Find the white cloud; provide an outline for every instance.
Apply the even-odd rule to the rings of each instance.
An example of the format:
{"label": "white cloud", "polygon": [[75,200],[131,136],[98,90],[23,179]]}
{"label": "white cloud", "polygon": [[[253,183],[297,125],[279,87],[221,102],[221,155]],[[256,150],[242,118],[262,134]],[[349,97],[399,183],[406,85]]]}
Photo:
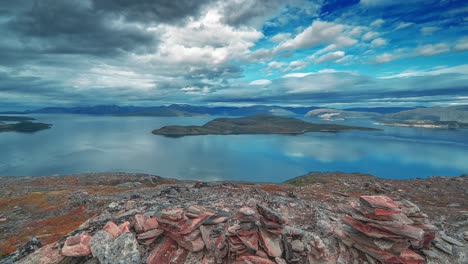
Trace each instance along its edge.
{"label": "white cloud", "polygon": [[417,76],[431,76],[443,74],[462,74],[466,75],[468,72],[468,64],[462,64],[464,65],[460,65],[452,67],[448,67],[440,69],[423,71],[412,71],[410,70],[399,73],[398,74],[390,75],[379,77],[381,79],[402,78]]}
{"label": "white cloud", "polygon": [[454,49],[455,47],[455,50],[460,51],[464,51],[468,50],[468,37],[464,37],[460,39],[456,42]]}
{"label": "white cloud", "polygon": [[285,64],[286,63],[275,61],[270,61],[272,62],[268,63],[268,68],[271,69],[277,69],[282,68]]}
{"label": "white cloud", "polygon": [[367,41],[376,37],[380,34],[379,33],[371,31],[363,35],[362,39],[366,41]]}
{"label": "white cloud", "polygon": [[376,56],[375,61],[375,62],[380,64],[383,63],[389,62],[395,59],[396,57],[393,55],[389,53],[383,53],[385,54],[378,55]]}
{"label": "white cloud", "polygon": [[429,44],[417,47],[415,50],[416,55],[426,56],[430,56],[439,54],[444,53],[449,51],[450,49],[448,45],[444,43],[439,43],[437,44]]}
{"label": "white cloud", "polygon": [[334,60],[339,59],[345,56],[345,52],[341,51],[336,51],[324,55],[318,58],[315,62],[317,64],[327,61],[331,61]]}
{"label": "white cloud", "polygon": [[346,63],[352,61],[355,56],[353,55],[347,55],[341,58],[336,60],[335,63]]}
{"label": "white cloud", "polygon": [[465,65],[461,65],[452,67],[447,67],[434,70],[420,71],[405,71],[398,74],[378,77],[384,79],[399,78],[403,78],[417,76],[431,76],[443,74],[467,74],[468,72],[468,64],[463,64]]}
{"label": "white cloud", "polygon": [[291,34],[289,33],[279,33],[274,36],[270,38],[270,42],[271,41],[275,43],[280,43],[291,38]]}
{"label": "white cloud", "polygon": [[285,74],[285,75],[281,77],[284,78],[301,78],[307,76],[311,74],[315,74],[312,72],[306,72],[304,73],[293,73]]}
{"label": "white cloud", "polygon": [[271,84],[271,81],[266,79],[258,79],[260,80],[255,80],[251,82],[250,81],[250,85],[267,85]]}
{"label": "white cloud", "polygon": [[392,53],[386,53],[378,55],[374,58],[374,62],[380,64],[389,62],[397,59],[421,56],[430,56],[448,52],[450,51],[450,47],[444,43],[439,43],[437,44],[428,44],[421,46],[419,46],[413,49],[403,48],[394,50]]}
{"label": "white cloud", "polygon": [[338,24],[330,22],[326,22],[317,20],[312,23],[312,24],[299,34],[293,38],[285,41],[276,47],[275,51],[279,52],[287,50],[294,50],[312,47],[327,43],[334,44],[338,47],[344,47],[354,45],[357,41],[349,36],[349,32],[352,28],[349,27],[342,24]]}
{"label": "white cloud", "polygon": [[425,26],[420,29],[420,32],[424,35],[431,35],[436,32],[440,30],[441,30],[441,28],[436,26]]}
{"label": "white cloud", "polygon": [[180,89],[185,92],[191,92],[198,91],[201,89],[197,87],[185,87]]}
{"label": "white cloud", "polygon": [[411,26],[415,24],[411,22],[400,22],[395,28],[395,30],[398,30],[406,28]]}
{"label": "white cloud", "polygon": [[304,61],[301,61],[298,60],[290,62],[288,66],[284,71],[285,72],[291,71],[300,70],[304,68],[308,65],[308,62]]}
{"label": "white cloud", "polygon": [[384,20],[379,18],[379,19],[374,20],[370,25],[372,27],[381,27],[385,21]]}
{"label": "white cloud", "polygon": [[375,48],[376,47],[384,46],[387,45],[387,41],[385,39],[381,38],[376,38],[378,39],[374,39],[371,43],[371,46]]}
{"label": "white cloud", "polygon": [[157,53],[148,55],[134,55],[140,62],[155,65],[159,67],[159,71],[166,66],[168,72],[172,72],[176,75],[186,73],[188,67],[211,67],[228,63],[230,59],[237,59],[247,56],[256,41],[263,37],[262,33],[252,28],[244,27],[235,28],[231,26],[224,24],[220,21],[221,17],[217,10],[209,10],[206,15],[197,20],[193,20],[183,26],[177,25],[159,25],[155,30],[162,33],[163,38]]}
{"label": "white cloud", "polygon": [[[70,77],[66,82],[69,86],[80,89],[81,88],[85,89],[88,87],[100,87],[107,88],[126,87],[130,87],[134,89],[145,90],[152,89],[154,85],[152,76],[145,74],[136,72],[130,69],[126,69],[125,67],[117,67],[104,64],[97,65],[86,71],[83,71]],[[46,67],[41,67],[42,72],[48,71]],[[64,72],[53,70],[59,74],[64,74]],[[31,70],[35,71],[33,67]]]}

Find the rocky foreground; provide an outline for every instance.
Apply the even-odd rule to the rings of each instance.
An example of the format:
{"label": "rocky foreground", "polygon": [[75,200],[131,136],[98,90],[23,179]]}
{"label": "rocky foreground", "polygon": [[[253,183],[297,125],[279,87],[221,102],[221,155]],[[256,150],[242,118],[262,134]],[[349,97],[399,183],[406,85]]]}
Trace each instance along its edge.
{"label": "rocky foreground", "polygon": [[[60,177],[18,178],[2,178],[0,209],[1,247],[5,255],[19,247],[17,251],[0,259],[0,263],[388,263],[466,263],[468,251],[468,210],[467,203],[468,177],[437,177],[404,181],[384,180],[369,175],[336,173],[314,173],[294,179],[283,184],[266,184],[211,182],[179,182],[149,175],[135,174],[91,174]],[[27,197],[36,199],[37,203],[24,199]],[[21,248],[20,243],[31,240]]]}

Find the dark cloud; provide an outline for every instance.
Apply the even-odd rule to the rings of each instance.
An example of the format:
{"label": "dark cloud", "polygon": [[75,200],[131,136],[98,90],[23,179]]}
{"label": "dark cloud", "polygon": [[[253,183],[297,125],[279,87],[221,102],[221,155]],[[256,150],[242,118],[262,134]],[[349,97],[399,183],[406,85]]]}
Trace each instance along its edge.
{"label": "dark cloud", "polygon": [[279,12],[284,6],[287,1],[279,0],[266,0],[262,1],[250,0],[244,0],[242,1],[229,1],[224,5],[223,12],[224,22],[231,25],[235,26],[246,25],[257,25],[264,22],[265,18],[267,18]]}
{"label": "dark cloud", "polygon": [[8,29],[18,35],[11,38],[17,37],[24,50],[41,54],[89,54],[97,56],[105,56],[125,51],[140,52],[153,49],[157,46],[157,36],[136,24],[126,24],[114,19],[110,15],[95,9],[86,1],[41,0],[32,2],[28,8],[18,14],[8,22]]}
{"label": "dark cloud", "polygon": [[183,22],[186,18],[198,16],[205,6],[214,1],[210,0],[142,0],[93,0],[93,5],[96,10],[108,14],[119,15],[130,21],[139,21],[145,23],[155,24],[162,23],[178,23]]}

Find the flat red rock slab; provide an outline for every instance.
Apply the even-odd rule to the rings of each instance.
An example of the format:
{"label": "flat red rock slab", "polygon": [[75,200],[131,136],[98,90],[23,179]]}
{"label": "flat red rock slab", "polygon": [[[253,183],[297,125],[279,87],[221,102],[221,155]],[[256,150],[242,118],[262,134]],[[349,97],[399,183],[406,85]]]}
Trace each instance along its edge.
{"label": "flat red rock slab", "polygon": [[277,235],[281,235],[283,234],[283,230],[281,229],[268,228],[264,228],[265,230],[269,232]]}
{"label": "flat red rock slab", "polygon": [[141,233],[136,237],[140,240],[144,240],[153,238],[157,238],[158,237],[162,234],[163,234],[164,230],[160,229],[155,229],[148,231],[144,233]]}
{"label": "flat red rock slab", "polygon": [[384,216],[397,215],[402,213],[402,211],[398,208],[376,208],[369,205],[364,202],[361,202],[359,206],[361,210],[367,211],[369,213],[378,216]]}
{"label": "flat red rock slab", "polygon": [[374,214],[377,216],[392,215],[396,215],[401,214],[401,211],[399,210],[388,210],[379,208],[375,208],[374,210]]}
{"label": "flat red rock slab", "polygon": [[365,223],[354,219],[348,215],[343,216],[343,222],[348,225],[357,230],[363,233],[368,236],[378,238],[401,238],[401,236],[376,228]]}
{"label": "flat red rock slab", "polygon": [[423,240],[424,232],[424,230],[420,228],[408,225],[404,225],[403,227],[384,226],[373,223],[370,223],[367,225],[373,227],[386,231],[402,236],[407,237],[418,240]]}
{"label": "flat red rock slab", "polygon": [[360,199],[361,203],[363,203],[368,206],[375,208],[392,209],[398,209],[399,211],[399,206],[394,200],[387,196],[379,195],[376,195],[372,196],[361,196]]}
{"label": "flat red rock slab", "polygon": [[170,262],[168,263],[173,264],[184,264],[186,260],[189,253],[188,251],[182,248],[180,248],[176,250],[172,256]]}
{"label": "flat red rock slab", "polygon": [[230,217],[224,216],[220,216],[218,217],[216,216],[209,218],[209,222],[212,224],[217,224],[226,222],[229,218]]}
{"label": "flat red rock slab", "polygon": [[91,255],[91,251],[90,249],[89,242],[91,238],[91,236],[83,234],[82,234],[71,237],[68,237],[66,240],[64,245],[62,249],[62,255],[67,256],[74,257],[87,256]]}
{"label": "flat red rock slab", "polygon": [[276,264],[276,263],[266,258],[264,258],[257,256],[242,256],[238,259],[242,260],[246,260],[252,262],[250,263],[259,264]]}
{"label": "flat red rock slab", "polygon": [[202,226],[201,225],[200,230],[198,229],[193,230],[192,232],[183,236],[183,240],[189,242],[187,241],[192,241],[196,239],[201,236],[201,231],[200,231]]}
{"label": "flat red rock slab", "polygon": [[242,241],[244,245],[253,250],[256,251],[258,250],[258,239],[259,241],[258,234],[256,233],[253,234],[245,236],[238,236],[241,241]]}
{"label": "flat red rock slab", "polygon": [[373,257],[382,262],[387,263],[396,263],[400,264],[405,263],[401,257],[375,248],[363,245],[357,244],[352,245],[357,249]]}
{"label": "flat red rock slab", "polygon": [[116,224],[111,221],[110,221],[106,223],[106,224],[103,228],[103,230],[110,234],[113,238],[117,238],[121,233],[120,229],[119,228]]}
{"label": "flat red rock slab", "polygon": [[196,205],[192,205],[187,209],[187,213],[189,213],[193,215],[197,215],[204,214],[212,216],[215,215],[215,212],[206,208],[202,206]]}
{"label": "flat red rock slab", "polygon": [[[406,224],[408,222],[401,222],[398,220],[392,219],[394,220],[389,221],[375,220],[377,219],[368,218],[364,216],[356,211],[352,213],[352,218],[359,221],[369,223],[373,223],[384,226],[392,226],[398,228],[403,228]],[[408,223],[412,223],[411,221]],[[391,216],[394,217],[395,215]]]}
{"label": "flat red rock slab", "polygon": [[166,234],[172,239],[176,241],[178,245],[192,252],[197,252],[202,250],[205,246],[205,244],[201,236],[200,236],[195,239],[191,241],[185,241],[183,236],[167,232]]}
{"label": "flat red rock slab", "polygon": [[271,233],[262,228],[259,228],[259,238],[262,243],[263,248],[268,255],[272,257],[279,257],[282,255],[283,251],[281,245],[282,241],[281,240],[281,236],[276,234]]}
{"label": "flat red rock slab", "polygon": [[352,205],[353,208],[364,217],[377,220],[384,221],[392,221],[393,219],[392,215],[378,215],[374,214],[374,210],[371,208],[367,208],[362,206],[356,205]]}
{"label": "flat red rock slab", "polygon": [[261,218],[260,221],[263,227],[267,228],[280,229],[284,226],[283,225],[277,222],[269,220],[265,218]]}
{"label": "flat red rock slab", "polygon": [[123,234],[129,232],[130,232],[130,222],[127,221],[123,223],[118,226],[120,230],[121,234]]}
{"label": "flat red rock slab", "polygon": [[136,233],[140,233],[144,232],[143,227],[145,223],[149,217],[141,214],[136,214],[131,218],[133,219],[133,223]]}
{"label": "flat red rock slab", "polygon": [[402,253],[400,257],[403,259],[405,264],[420,264],[425,263],[425,261],[424,257],[409,249],[406,250],[406,251]]}
{"label": "flat red rock slab", "polygon": [[176,208],[172,209],[163,209],[161,212],[161,218],[171,221],[178,221],[182,220],[184,216],[184,212],[182,208]]}
{"label": "flat red rock slab", "polygon": [[239,230],[237,233],[238,236],[249,236],[257,233],[258,232],[257,229],[254,229],[250,230]]}
{"label": "flat red rock slab", "polygon": [[216,248],[215,242],[214,239],[211,238],[210,234],[213,228],[214,227],[200,226],[199,230],[200,230],[201,235],[206,247],[209,251],[214,252]]}
{"label": "flat red rock slab", "polygon": [[197,228],[207,220],[210,216],[210,215],[201,214],[196,218],[190,219],[184,216],[184,217],[181,221],[175,222],[169,221],[165,219],[160,218],[158,221],[161,228],[174,234],[186,234],[190,233]]}
{"label": "flat red rock slab", "polygon": [[136,233],[140,233],[155,229],[157,229],[159,226],[157,219],[154,217],[147,216],[139,214],[135,214],[137,215],[134,215],[133,220]]}
{"label": "flat red rock slab", "polygon": [[159,225],[156,218],[154,217],[150,217],[145,223],[143,227],[143,230],[146,231],[158,228],[159,226]]}
{"label": "flat red rock slab", "polygon": [[163,218],[157,218],[160,228],[170,232],[179,232],[186,221],[190,221],[190,219],[184,216],[182,220],[178,221],[174,221],[165,219]]}
{"label": "flat red rock slab", "polygon": [[176,241],[168,237],[165,237],[157,247],[152,251],[147,259],[146,263],[149,264],[156,264],[169,263],[172,258],[173,254],[177,251],[178,247]]}
{"label": "flat red rock slab", "polygon": [[237,252],[237,253],[244,250],[244,249],[248,249],[247,248],[243,243],[239,244],[230,244],[230,247],[229,248],[231,252]]}
{"label": "flat red rock slab", "polygon": [[268,220],[275,222],[279,224],[285,224],[286,221],[285,220],[282,215],[272,209],[267,207],[260,204],[257,204],[257,209],[260,215],[261,215]]}
{"label": "flat red rock slab", "polygon": [[235,236],[229,236],[228,239],[231,244],[236,245],[243,244],[243,243],[240,239],[239,237]]}
{"label": "flat red rock slab", "polygon": [[410,244],[407,240],[403,239],[388,239],[370,238],[359,232],[354,232],[345,234],[350,238],[356,243],[372,247],[375,247],[393,254],[399,255],[407,249],[409,248]]}

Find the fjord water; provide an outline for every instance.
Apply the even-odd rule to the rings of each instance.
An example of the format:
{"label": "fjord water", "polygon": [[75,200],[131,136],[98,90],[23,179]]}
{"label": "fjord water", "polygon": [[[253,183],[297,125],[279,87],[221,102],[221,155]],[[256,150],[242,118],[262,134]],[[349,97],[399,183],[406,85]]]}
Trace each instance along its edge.
{"label": "fjord water", "polygon": [[[0,176],[29,176],[99,172],[135,172],[148,173],[170,178],[200,180],[227,180],[269,182],[280,182],[313,171],[336,171],[369,173],[380,177],[394,179],[404,179],[437,175],[456,176],[468,172],[468,130],[449,130],[383,126],[384,131],[357,131],[333,133],[309,133],[302,135],[217,135],[170,138],[151,134],[152,130],[165,125],[201,125],[215,117],[127,117],[72,115],[30,115],[40,122],[53,124],[53,128],[31,134],[15,133],[0,133]],[[370,120],[346,122],[356,125],[374,126]],[[318,120],[304,119],[315,122]]]}

